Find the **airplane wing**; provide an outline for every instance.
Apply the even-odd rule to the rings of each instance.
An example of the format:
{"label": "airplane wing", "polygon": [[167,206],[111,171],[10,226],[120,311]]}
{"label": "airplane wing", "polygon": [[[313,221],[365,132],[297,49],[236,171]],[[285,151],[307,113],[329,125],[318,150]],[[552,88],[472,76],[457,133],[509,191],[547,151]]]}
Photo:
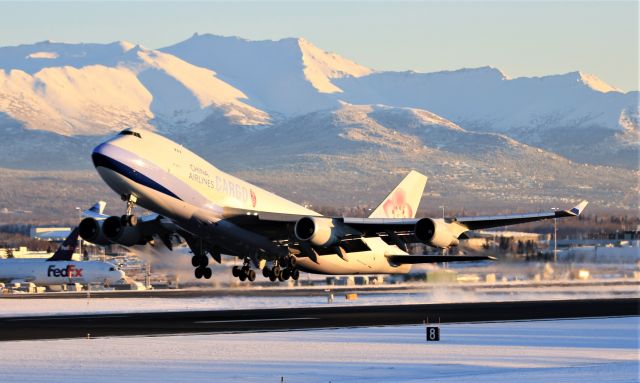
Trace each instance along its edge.
{"label": "airplane wing", "polygon": [[[386,236],[404,250],[406,243],[425,243],[433,247],[444,248],[457,244],[458,240],[467,238],[464,233],[468,231],[516,224],[546,219],[579,216],[587,204],[586,200],[573,208],[566,210],[509,215],[474,217],[456,217],[443,219],[417,218],[361,218],[339,217],[335,218],[318,216],[313,218],[330,222],[331,228],[337,228],[341,233],[339,241],[353,239],[365,236]],[[224,222],[228,229],[244,231],[244,235],[260,236],[264,241],[260,248],[271,249],[267,252],[277,254],[283,246],[300,246],[303,251],[307,245],[305,241],[299,240],[294,233],[296,224],[302,219],[309,216],[258,211],[234,208],[225,208],[223,212],[223,221],[217,223],[219,229]],[[170,220],[157,215],[141,217],[136,225],[141,237],[147,240],[154,236],[160,237],[167,247],[171,249],[170,236],[175,233],[183,237],[195,255],[204,250],[210,252],[218,261],[220,250],[226,254],[237,255],[234,250],[220,243],[220,248],[203,247],[202,241],[183,230]],[[396,262],[426,263],[451,261],[440,258],[396,258]],[[430,233],[426,236],[420,236],[417,229],[422,223],[432,224]],[[444,235],[437,240],[430,240],[436,237],[436,232]],[[466,258],[456,257],[454,261],[462,261]]]}
{"label": "airplane wing", "polygon": [[287,214],[247,210],[234,208],[225,208],[223,215],[227,221],[243,228],[251,230],[272,240],[284,240],[289,238],[292,229],[296,222],[306,216],[291,214]]}
{"label": "airplane wing", "polygon": [[[565,210],[558,210],[547,212],[542,212],[508,215],[485,216],[469,217],[457,217],[445,218],[444,222],[453,235],[457,238],[467,231],[474,230],[506,226],[535,221],[556,218],[579,216],[587,205],[589,201],[583,201],[571,209]],[[405,235],[409,233],[413,230],[419,219],[377,219],[355,218],[343,218],[344,223],[357,229],[364,233],[368,233],[372,234],[393,231],[400,235]]]}
{"label": "airplane wing", "polygon": [[[506,226],[547,219],[579,216],[587,205],[588,201],[583,201],[571,209],[509,215],[466,217],[452,217],[443,219],[443,223],[455,238],[463,238],[466,231]],[[241,227],[257,232],[273,240],[282,240],[291,239],[293,225],[304,216],[285,214],[253,211],[238,209],[225,209],[226,219]],[[384,234],[402,237],[404,242],[419,242],[415,236],[415,228],[421,218],[367,218],[339,217],[334,219],[354,229],[363,236]]]}
{"label": "airplane wing", "polygon": [[579,216],[588,204],[588,201],[582,201],[581,203],[569,210],[559,210],[543,213],[534,213],[496,216],[476,217],[463,217],[455,219],[454,221],[470,230],[474,230],[498,227],[511,225],[535,221],[553,218],[562,218],[566,217]]}

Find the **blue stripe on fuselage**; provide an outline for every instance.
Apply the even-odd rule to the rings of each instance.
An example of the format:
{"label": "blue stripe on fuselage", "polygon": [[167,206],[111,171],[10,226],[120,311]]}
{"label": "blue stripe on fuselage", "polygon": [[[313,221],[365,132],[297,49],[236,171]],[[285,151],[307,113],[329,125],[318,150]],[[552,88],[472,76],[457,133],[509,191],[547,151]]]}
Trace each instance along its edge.
{"label": "blue stripe on fuselage", "polygon": [[92,159],[95,167],[104,167],[109,169],[135,182],[172,197],[182,201],[182,199],[168,189],[157,182],[146,176],[139,171],[135,170],[128,166],[112,158],[95,151],[92,154]]}

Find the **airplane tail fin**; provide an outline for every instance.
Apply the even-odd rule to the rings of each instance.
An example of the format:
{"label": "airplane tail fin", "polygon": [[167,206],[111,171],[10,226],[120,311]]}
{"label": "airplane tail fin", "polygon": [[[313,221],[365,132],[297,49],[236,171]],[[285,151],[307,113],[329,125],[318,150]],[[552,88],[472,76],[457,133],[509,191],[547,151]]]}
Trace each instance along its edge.
{"label": "airplane tail fin", "polygon": [[69,235],[52,256],[46,261],[70,261],[77,246],[78,242],[78,227],[75,227]]}
{"label": "airplane tail fin", "polygon": [[103,214],[104,210],[106,206],[106,202],[104,201],[98,201],[98,202],[88,209],[87,210],[91,211],[98,214]]}
{"label": "airplane tail fin", "polygon": [[428,177],[416,171],[412,170],[400,183],[383,201],[371,214],[368,218],[415,218],[415,217]]}
{"label": "airplane tail fin", "polygon": [[88,209],[84,210],[81,215],[83,216],[81,217],[89,217],[93,218],[98,219],[98,220],[107,218],[108,216],[104,214],[104,211],[106,206],[106,202],[104,201],[98,201],[98,202]]}

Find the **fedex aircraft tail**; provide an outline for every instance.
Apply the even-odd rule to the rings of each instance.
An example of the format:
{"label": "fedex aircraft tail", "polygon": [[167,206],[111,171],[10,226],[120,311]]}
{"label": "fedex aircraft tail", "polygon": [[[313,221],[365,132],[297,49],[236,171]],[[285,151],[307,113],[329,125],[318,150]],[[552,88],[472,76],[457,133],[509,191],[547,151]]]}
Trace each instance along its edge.
{"label": "fedex aircraft tail", "polygon": [[74,253],[77,246],[78,240],[78,227],[75,227],[70,234],[52,256],[46,261],[71,261],[73,253]]}
{"label": "fedex aircraft tail", "polygon": [[415,218],[416,213],[427,181],[428,177],[416,171],[412,170],[402,181],[371,214],[368,218]]}

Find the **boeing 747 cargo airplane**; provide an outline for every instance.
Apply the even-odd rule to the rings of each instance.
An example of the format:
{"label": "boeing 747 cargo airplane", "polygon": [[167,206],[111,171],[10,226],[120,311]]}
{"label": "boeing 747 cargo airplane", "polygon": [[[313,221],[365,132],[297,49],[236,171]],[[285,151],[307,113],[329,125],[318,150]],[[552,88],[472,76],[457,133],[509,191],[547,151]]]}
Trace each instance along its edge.
{"label": "boeing 747 cargo airplane", "polygon": [[[404,179],[367,218],[327,217],[223,172],[182,146],[154,132],[137,129],[127,129],[93,149],[92,159],[97,171],[106,183],[127,202],[126,214],[103,219],[85,218],[80,225],[80,234],[84,240],[101,245],[115,243],[126,246],[145,244],[158,238],[171,250],[172,239],[176,234],[184,238],[194,255],[192,259],[196,278],[211,278],[208,254],[219,263],[223,252],[240,258],[245,262],[242,267],[235,266],[232,273],[241,280],[256,280],[255,268],[261,269],[264,276],[273,280],[298,279],[300,271],[332,275],[367,274],[394,274],[407,273],[413,264],[443,262],[485,260],[488,256],[409,255],[406,244],[418,242],[444,249],[457,245],[467,231],[510,225],[545,219],[578,216],[587,205],[586,200],[569,210],[525,214],[481,217],[421,218],[415,216],[428,177],[412,170]],[[155,213],[139,218],[131,213],[136,204]]]}

